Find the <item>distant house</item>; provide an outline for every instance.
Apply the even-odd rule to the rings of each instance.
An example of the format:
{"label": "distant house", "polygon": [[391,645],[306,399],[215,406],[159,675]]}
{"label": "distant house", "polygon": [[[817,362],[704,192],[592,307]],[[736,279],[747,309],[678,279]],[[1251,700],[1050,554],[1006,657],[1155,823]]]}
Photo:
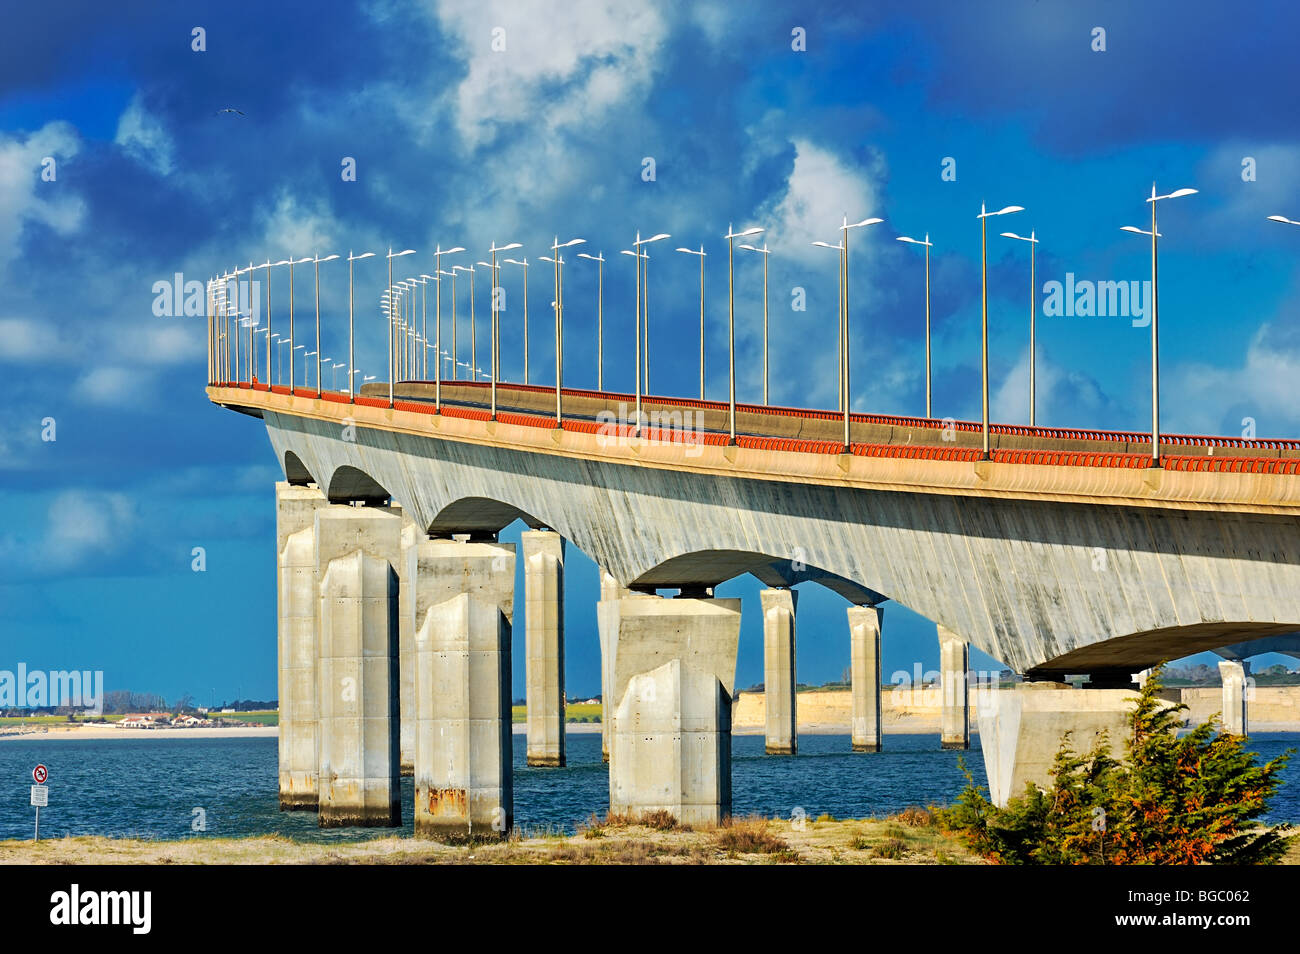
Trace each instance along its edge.
{"label": "distant house", "polygon": [[192,727],[210,725],[210,721],[193,715],[188,715],[182,714],[171,720],[171,725],[175,727]]}
{"label": "distant house", "polygon": [[153,729],[158,725],[158,721],[153,714],[136,713],[132,714],[128,714],[116,724],[124,728],[145,729]]}
{"label": "distant house", "polygon": [[601,705],[601,699],[594,697],[586,700],[580,704],[590,705]]}

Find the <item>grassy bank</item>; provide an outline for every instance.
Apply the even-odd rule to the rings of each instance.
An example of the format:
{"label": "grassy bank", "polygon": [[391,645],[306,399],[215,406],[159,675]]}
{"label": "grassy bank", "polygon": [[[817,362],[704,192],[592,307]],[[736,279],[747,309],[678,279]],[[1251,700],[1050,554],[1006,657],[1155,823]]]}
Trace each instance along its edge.
{"label": "grassy bank", "polygon": [[906,814],[897,818],[860,820],[808,819],[797,825],[787,820],[739,819],[725,826],[695,830],[626,823],[620,819],[593,820],[574,836],[520,831],[504,842],[452,845],[402,836],[329,844],[299,842],[276,836],[229,839],[202,836],[176,841],[154,841],[92,837],[0,842],[0,864],[489,864],[566,863],[619,864],[760,864],[783,863],[853,864],[980,864],[958,840]]}
{"label": "grassy bank", "polygon": [[[566,722],[573,723],[597,723],[601,721],[601,705],[597,704],[577,703],[566,706]],[[524,723],[526,719],[526,705],[514,705],[512,709],[512,722],[517,723]]]}

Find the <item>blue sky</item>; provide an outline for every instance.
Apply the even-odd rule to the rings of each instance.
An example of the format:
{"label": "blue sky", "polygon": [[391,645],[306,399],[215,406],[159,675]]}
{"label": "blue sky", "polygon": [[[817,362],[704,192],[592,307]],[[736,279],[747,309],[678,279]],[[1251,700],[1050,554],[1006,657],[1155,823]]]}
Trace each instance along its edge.
{"label": "blue sky", "polygon": [[[492,242],[521,241],[531,262],[557,234],[606,253],[606,382],[631,387],[633,282],[625,249],[636,231],[673,233],[651,252],[651,389],[694,394],[698,265],[675,246],[707,246],[710,396],[726,395],[724,233],[729,223],[768,228],[774,403],[834,406],[834,257],[808,243],[834,239],[841,214],[886,220],[854,236],[851,285],[855,409],[916,415],[924,411],[922,257],[895,236],[932,235],[936,415],[971,419],[979,414],[979,204],[1026,206],[1004,226],[1039,235],[1038,280],[1149,278],[1148,246],[1118,226],[1146,224],[1148,189],[1195,186],[1200,194],[1161,206],[1162,421],[1166,430],[1238,434],[1251,417],[1261,437],[1300,434],[1296,301],[1300,231],[1264,221],[1273,212],[1300,219],[1300,96],[1290,48],[1300,14],[1287,5],[1021,2],[763,3],[564,4],[387,0],[303,11],[252,3],[27,5],[7,12],[0,59],[0,363],[11,388],[0,426],[0,476],[9,515],[0,531],[0,667],[104,669],[108,687],[222,698],[275,695],[274,456],[256,421],[210,407],[203,393],[204,319],[155,317],[153,284],[178,272],[200,281],[242,262],[397,247],[467,246],[478,261]],[[1142,429],[1149,425],[1149,337],[1126,318],[1040,318],[1038,423]],[[990,229],[991,360],[995,419],[1027,421],[1027,249]],[[848,661],[843,600],[806,585],[799,604],[800,680],[838,679]],[[570,548],[567,608],[569,690],[597,692],[594,566]],[[594,386],[594,268],[573,258],[566,272],[566,385]],[[760,396],[761,263],[737,252],[739,398]],[[933,624],[891,603],[886,619],[884,672],[938,667]],[[762,679],[757,584],[737,579],[719,590],[747,600],[737,683]],[[357,300],[373,308],[357,362],[370,375],[381,367],[383,325],[372,312],[385,274],[373,261],[357,267]],[[346,268],[322,265],[325,351],[345,346]],[[507,328],[522,316],[518,273],[504,272]],[[531,315],[547,314],[546,270],[533,272]],[[547,368],[554,357],[539,319],[532,367]],[[286,316],[284,270],[274,275],[277,319]],[[523,358],[508,347],[503,372],[518,379]],[[308,276],[299,272],[298,306],[310,307]],[[206,549],[206,572],[191,571],[193,547]],[[806,290],[807,311],[790,309],[795,287]],[[340,177],[344,157],[356,160],[356,182]],[[203,27],[206,50],[192,50],[192,28]],[[956,181],[940,178],[945,157],[955,160]],[[44,419],[54,418],[56,441],[41,440]],[[794,28],[806,31],[806,50],[791,49]]]}

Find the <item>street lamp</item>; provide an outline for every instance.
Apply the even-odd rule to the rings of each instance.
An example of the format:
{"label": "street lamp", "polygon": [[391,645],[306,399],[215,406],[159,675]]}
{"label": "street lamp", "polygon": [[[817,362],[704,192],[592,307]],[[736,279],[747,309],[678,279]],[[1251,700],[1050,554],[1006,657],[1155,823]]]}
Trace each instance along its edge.
{"label": "street lamp", "polygon": [[1159,466],[1159,398],[1158,357],[1158,297],[1157,274],[1157,242],[1158,234],[1156,207],[1158,202],[1162,200],[1196,194],[1198,190],[1190,188],[1179,189],[1166,195],[1157,195],[1155,184],[1153,183],[1150,197],[1145,200],[1151,204],[1151,228],[1149,232],[1132,226],[1123,226],[1121,230],[1138,234],[1149,235],[1151,239],[1151,259],[1152,279],[1151,302],[1152,311],[1151,324],[1152,364],[1152,466]]}
{"label": "street lamp", "polygon": [[768,333],[769,329],[768,306],[768,264],[770,252],[765,243],[761,249],[749,244],[742,244],[740,248],[763,254],[763,298],[764,308],[763,331],[763,403],[766,407],[769,403],[769,360]]}
{"label": "street lamp", "polygon": [[557,235],[551,247],[553,253],[552,257],[541,256],[542,260],[551,262],[554,266],[555,286],[554,312],[555,318],[555,357],[556,379],[556,428],[562,427],[562,363],[563,326],[562,322],[563,308],[562,266],[564,262],[561,252],[563,248],[584,244],[586,240],[581,238],[575,238],[559,244]]}
{"label": "street lamp", "polygon": [[849,230],[881,223],[883,219],[872,217],[850,224],[844,216],[842,227],[842,251],[844,283],[843,288],[843,313],[841,325],[841,348],[843,403],[843,431],[844,453],[850,453],[850,396],[849,305]]}
{"label": "street lamp", "polygon": [[528,306],[528,270],[529,264],[526,257],[522,261],[511,258],[504,259],[502,263],[514,264],[522,267],[524,280],[523,285],[524,304],[523,313],[523,341],[524,363],[523,380],[525,384],[529,384],[529,357]]}
{"label": "street lamp", "polygon": [[1023,211],[1023,206],[1008,206],[993,212],[988,212],[982,202],[979,217],[981,225],[982,298],[982,414],[983,458],[988,460],[990,451],[989,428],[989,382],[988,359],[988,307],[987,284],[987,243],[986,238],[987,218],[995,216]]}
{"label": "street lamp", "polygon": [[700,325],[699,348],[699,395],[701,400],[705,400],[705,262],[706,254],[701,244],[699,251],[683,247],[676,248],[677,252],[698,256],[700,268]]}
{"label": "street lamp", "polygon": [[596,261],[598,265],[598,298],[597,321],[597,391],[603,391],[603,268],[604,260],[603,251],[594,256],[584,252],[578,253],[578,257]]}
{"label": "street lamp", "polygon": [[925,311],[926,315],[925,328],[926,410],[926,419],[932,418],[931,392],[931,320],[930,297],[930,250],[932,245],[927,232],[923,241],[904,236],[898,237],[898,241],[925,247]]}
{"label": "street lamp", "polygon": [[456,310],[457,304],[457,283],[456,276],[460,271],[468,272],[472,275],[474,271],[473,267],[454,265],[452,269],[453,276],[453,331],[452,335],[453,371],[453,380],[458,380],[458,369],[462,364],[458,358],[458,322]]}
{"label": "street lamp", "polygon": [[764,229],[756,227],[733,233],[731,225],[725,237],[728,243],[729,291],[729,422],[730,444],[736,444],[735,414],[736,410],[735,390],[734,279],[734,239],[763,233]]}
{"label": "street lamp", "polygon": [[[390,313],[388,325],[389,403],[391,409],[394,404],[394,346],[392,317]],[[388,261],[388,297],[390,304],[393,296],[392,263],[395,258],[415,253],[414,249],[409,249],[394,253],[390,247],[387,257]]]}
{"label": "street lamp", "polygon": [[497,253],[512,250],[523,246],[517,242],[498,247],[494,242],[490,248],[492,285],[491,309],[492,319],[491,344],[491,419],[495,421],[497,401],[497,383],[500,376],[499,361],[499,314],[498,297],[499,277],[497,261]]}
{"label": "street lamp", "polygon": [[[636,258],[637,271],[636,278],[636,360],[635,371],[636,383],[635,406],[636,422],[634,426],[634,434],[639,435],[642,421],[642,403],[641,399],[642,385],[641,377],[642,363],[641,349],[642,345],[642,306],[641,261],[645,253],[641,253],[641,246],[669,238],[669,233],[660,233],[643,240],[637,231],[632,250],[624,252]],[[648,326],[648,314],[645,320]]]}
{"label": "street lamp", "polygon": [[1036,314],[1035,257],[1037,240],[1035,232],[1031,230],[1031,235],[1026,237],[1010,232],[999,233],[1003,237],[1029,243],[1031,251],[1030,310],[1030,352],[1029,375],[1030,405],[1030,427],[1036,427]]}
{"label": "street lamp", "polygon": [[[349,371],[348,380],[349,401],[354,403],[355,397],[353,375],[351,370],[354,366],[354,301],[353,262],[374,256],[374,252],[366,252],[360,255],[353,255],[350,250],[348,258],[349,266],[349,329],[348,360]],[[319,342],[317,350],[319,351]]]}
{"label": "street lamp", "polygon": [[1276,222],[1296,226],[1300,226],[1300,222],[1292,220],[1281,215],[1270,215],[1266,219]]}
{"label": "street lamp", "polygon": [[[319,283],[319,264],[340,258],[337,254],[332,254],[326,257],[322,258],[317,255],[311,260],[314,264],[316,327],[316,343],[318,352],[321,345],[320,336],[320,306]],[[291,368],[290,390],[292,394],[293,386],[292,365]],[[320,370],[318,366],[318,397],[320,390],[319,386]],[[293,334],[291,321],[291,339]]]}
{"label": "street lamp", "polygon": [[[465,248],[459,246],[446,250],[442,250],[439,244],[435,251],[435,264],[434,277],[437,282],[435,293],[435,342],[435,413],[441,413],[441,362],[437,356],[441,350],[441,278],[446,275],[451,274],[441,269],[441,255],[464,252]],[[455,303],[453,294],[453,320]],[[453,293],[455,284],[453,274]]]}

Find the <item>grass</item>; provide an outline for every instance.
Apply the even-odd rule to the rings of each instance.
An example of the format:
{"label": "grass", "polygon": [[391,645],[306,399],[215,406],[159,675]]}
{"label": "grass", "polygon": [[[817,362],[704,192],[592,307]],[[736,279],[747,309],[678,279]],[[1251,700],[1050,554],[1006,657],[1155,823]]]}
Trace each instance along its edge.
{"label": "grass", "polygon": [[[597,723],[601,722],[602,708],[601,704],[571,703],[566,706],[566,723]],[[512,709],[512,721],[517,724],[524,723],[526,719],[526,705],[514,705]]]}
{"label": "grass", "polygon": [[278,836],[231,839],[200,835],[174,841],[88,837],[0,842],[0,863],[43,864],[608,864],[984,864],[959,841],[933,825],[912,827],[899,816],[889,819],[818,821],[750,817],[729,819],[714,827],[683,827],[666,811],[639,818],[614,815],[588,818],[573,836],[549,828],[514,831],[509,838],[437,841],[406,836],[388,836],[329,843],[304,842]]}

